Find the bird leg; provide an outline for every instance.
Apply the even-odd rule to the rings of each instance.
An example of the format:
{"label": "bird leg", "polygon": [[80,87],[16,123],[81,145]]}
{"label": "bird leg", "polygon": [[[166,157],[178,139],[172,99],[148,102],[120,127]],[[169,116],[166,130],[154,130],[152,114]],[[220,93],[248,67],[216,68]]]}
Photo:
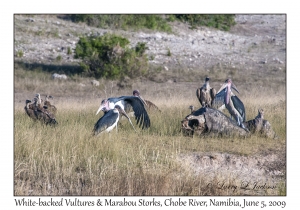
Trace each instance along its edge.
{"label": "bird leg", "polygon": [[243,123],[243,119],[239,116],[238,115],[234,115],[235,119],[236,119],[237,123],[239,126],[240,127],[244,129],[245,131],[249,132],[249,131],[245,126]]}
{"label": "bird leg", "polygon": [[224,103],[222,106],[217,109],[221,111],[222,111],[226,108]]}
{"label": "bird leg", "polygon": [[126,112],[121,109],[119,109],[120,114],[121,114],[127,118],[132,126],[135,132],[136,132],[136,130],[133,125],[132,122],[126,113]]}

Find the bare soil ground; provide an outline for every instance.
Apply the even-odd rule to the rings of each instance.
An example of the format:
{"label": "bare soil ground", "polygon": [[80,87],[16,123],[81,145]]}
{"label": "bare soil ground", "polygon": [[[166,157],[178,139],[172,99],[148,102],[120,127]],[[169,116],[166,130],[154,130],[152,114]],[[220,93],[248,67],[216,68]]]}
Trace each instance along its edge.
{"label": "bare soil ground", "polygon": [[[286,163],[285,152],[281,150],[277,151],[268,151],[263,154],[259,154],[248,156],[243,156],[225,153],[214,152],[202,153],[183,154],[178,157],[178,161],[184,169],[192,173],[205,175],[207,179],[212,181],[207,183],[208,186],[215,185],[215,189],[232,191],[233,194],[244,195],[265,195],[268,190],[270,195],[277,195],[280,184],[284,183],[283,178],[285,177]],[[219,181],[214,181],[215,178]]]}
{"label": "bare soil ground", "polygon": [[[20,58],[16,57],[15,60],[30,63],[34,63],[54,65],[64,65],[65,70],[67,65],[77,65],[78,61],[71,55],[67,53],[67,47],[74,49],[80,36],[93,34],[102,35],[105,33],[115,33],[127,37],[130,41],[132,46],[135,46],[137,42],[146,42],[149,49],[146,53],[154,59],[150,61],[151,64],[163,67],[163,71],[189,71],[191,75],[196,72],[202,72],[209,75],[211,71],[219,71],[223,69],[229,69],[233,70],[228,76],[234,76],[234,70],[243,71],[248,76],[255,74],[260,74],[263,70],[285,72],[286,52],[286,15],[236,15],[236,24],[229,32],[225,32],[210,28],[204,27],[200,27],[197,29],[191,30],[188,25],[180,22],[172,22],[173,33],[169,34],[160,32],[154,32],[145,30],[133,32],[120,30],[115,31],[90,27],[82,23],[78,24],[58,15],[34,15],[30,16],[22,15],[15,15],[15,53],[21,51],[25,54]],[[172,74],[179,81],[187,81],[180,75]],[[56,60],[57,56],[61,56],[62,60],[58,62]],[[164,81],[165,78],[155,78],[159,81]],[[169,49],[171,56],[167,55]]]}

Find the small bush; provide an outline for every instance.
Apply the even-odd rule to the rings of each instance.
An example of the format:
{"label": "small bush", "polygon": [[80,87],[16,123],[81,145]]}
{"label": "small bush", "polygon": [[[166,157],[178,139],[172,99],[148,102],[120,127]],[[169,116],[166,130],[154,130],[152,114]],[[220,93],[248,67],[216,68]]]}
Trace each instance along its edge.
{"label": "small bush", "polygon": [[70,47],[67,48],[67,53],[68,55],[72,54],[72,51]]}
{"label": "small bush", "polygon": [[154,54],[153,56],[152,54],[150,57],[150,60],[154,60],[155,58]]}
{"label": "small bush", "polygon": [[191,29],[194,29],[201,25],[205,26],[212,27],[222,30],[228,31],[231,26],[235,25],[235,21],[234,19],[235,15],[231,14],[170,14],[166,15],[132,14],[123,14],[119,15],[115,14],[103,14],[99,15],[87,14],[74,14],[70,16],[71,20],[75,22],[84,22],[91,26],[102,28],[121,29],[142,29],[146,28],[151,30],[168,32],[172,32],[171,27],[168,22],[172,22],[176,20],[189,23],[191,25]]}
{"label": "small bush", "polygon": [[36,31],[35,34],[37,36],[41,36],[45,35],[45,31],[43,30],[38,30],[40,31]]}
{"label": "small bush", "polygon": [[144,43],[138,42],[135,48],[136,53],[139,55],[143,55],[144,54],[147,49],[148,51],[148,46],[147,48],[146,43]]}
{"label": "small bush", "polygon": [[62,56],[60,55],[59,54],[56,58],[56,61],[61,61],[62,60]]}
{"label": "small bush", "polygon": [[118,79],[123,78],[126,76],[133,78],[145,75],[148,70],[148,60],[147,56],[144,52],[148,49],[145,43],[139,43],[133,48],[128,47],[129,42],[128,39],[112,34],[106,34],[99,37],[81,37],[76,46],[75,51],[75,58],[80,58],[84,61],[79,65],[82,67],[83,72],[89,76],[94,76],[92,77],[98,78],[102,77],[112,79]]}
{"label": "small bush", "polygon": [[146,28],[148,29],[160,31],[171,32],[171,28],[166,19],[161,15],[136,14],[123,14],[119,15],[115,14],[101,15],[86,14],[71,14],[71,20],[75,22],[84,22],[91,26],[102,28],[125,29],[133,29],[137,30]]}
{"label": "small bush", "polygon": [[191,28],[195,28],[200,25],[217,28],[218,29],[227,31],[229,30],[231,26],[233,26],[236,24],[234,19],[235,15],[231,14],[213,14],[215,15],[207,14],[176,14],[175,17],[179,20],[183,22],[188,22],[191,26]]}
{"label": "small bush", "polygon": [[171,22],[174,22],[176,20],[176,16],[174,15],[168,15],[167,20]]}
{"label": "small bush", "polygon": [[168,47],[167,52],[167,56],[172,56],[170,49]]}
{"label": "small bush", "polygon": [[23,57],[24,54],[22,50],[19,50],[17,53],[17,57]]}
{"label": "small bush", "polygon": [[57,38],[60,37],[59,31],[57,30],[56,29],[53,33],[53,36]]}

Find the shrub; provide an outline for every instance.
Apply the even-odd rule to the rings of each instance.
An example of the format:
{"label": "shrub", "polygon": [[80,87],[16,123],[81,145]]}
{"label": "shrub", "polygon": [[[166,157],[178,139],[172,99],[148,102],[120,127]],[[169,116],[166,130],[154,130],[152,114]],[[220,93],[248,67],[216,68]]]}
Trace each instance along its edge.
{"label": "shrub", "polygon": [[172,55],[170,49],[168,47],[167,52],[167,56],[171,56]]}
{"label": "shrub", "polygon": [[128,28],[137,30],[146,28],[148,29],[160,31],[171,32],[171,28],[166,19],[162,15],[136,14],[103,14],[99,15],[95,14],[74,14],[70,16],[72,21],[77,22],[84,22],[91,26],[102,28],[124,29],[128,29]]}
{"label": "shrub", "polygon": [[139,55],[143,55],[144,54],[147,49],[148,51],[148,46],[147,48],[146,43],[138,42],[135,48],[136,53]]}
{"label": "shrub", "polygon": [[235,23],[234,19],[235,15],[231,14],[172,14],[164,15],[156,14],[158,15],[150,14],[103,14],[99,15],[95,14],[74,14],[70,16],[72,21],[77,22],[84,22],[91,26],[103,28],[122,29],[143,29],[145,28],[158,31],[172,32],[171,25],[167,22],[172,22],[176,20],[189,23],[191,25],[191,29],[193,29],[200,25],[217,28],[218,29],[228,31]]}
{"label": "shrub", "polygon": [[72,54],[72,51],[70,47],[68,47],[67,50],[67,54],[70,55]]}
{"label": "shrub", "polygon": [[62,56],[60,55],[59,54],[56,58],[56,61],[61,61],[62,60]]}
{"label": "shrub", "polygon": [[76,46],[75,51],[75,58],[80,58],[83,60],[80,65],[81,65],[83,72],[89,76],[92,76],[98,78],[102,77],[112,79],[118,79],[123,78],[126,76],[133,78],[145,75],[148,70],[148,60],[147,56],[144,52],[148,49],[145,43],[137,43],[136,47],[130,48],[128,47],[129,41],[128,39],[112,34],[106,34],[98,37],[89,36],[91,37],[81,37]]}
{"label": "shrub", "polygon": [[150,57],[150,60],[154,60],[155,58],[154,54],[153,56],[152,54]]}
{"label": "shrub", "polygon": [[171,22],[174,22],[176,20],[176,16],[171,14],[167,16],[167,20]]}
{"label": "shrub", "polygon": [[23,57],[24,54],[22,50],[19,50],[17,53],[17,57]]}
{"label": "shrub", "polygon": [[175,17],[181,21],[186,22],[188,22],[191,26],[193,28],[200,25],[217,28],[218,29],[227,31],[229,30],[231,26],[235,25],[235,21],[234,19],[235,15],[231,14],[176,14]]}

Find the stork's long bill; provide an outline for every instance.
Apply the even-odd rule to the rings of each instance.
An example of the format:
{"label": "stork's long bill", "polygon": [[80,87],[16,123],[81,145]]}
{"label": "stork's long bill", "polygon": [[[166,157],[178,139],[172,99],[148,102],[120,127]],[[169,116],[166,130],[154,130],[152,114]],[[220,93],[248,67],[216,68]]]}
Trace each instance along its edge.
{"label": "stork's long bill", "polygon": [[103,100],[101,103],[100,107],[99,108],[96,113],[96,116],[101,110],[108,111],[109,109],[109,104],[107,100]]}
{"label": "stork's long bill", "polygon": [[232,92],[231,94],[231,88],[238,92],[239,93],[238,89],[236,87],[232,81],[231,79],[227,79],[223,85],[220,89],[220,91],[219,92],[224,89],[226,88],[225,103],[228,104],[230,100]]}
{"label": "stork's long bill", "polygon": [[238,89],[237,88],[234,84],[234,82],[233,84],[231,80],[229,80],[230,86],[232,88],[237,92],[239,93]]}

